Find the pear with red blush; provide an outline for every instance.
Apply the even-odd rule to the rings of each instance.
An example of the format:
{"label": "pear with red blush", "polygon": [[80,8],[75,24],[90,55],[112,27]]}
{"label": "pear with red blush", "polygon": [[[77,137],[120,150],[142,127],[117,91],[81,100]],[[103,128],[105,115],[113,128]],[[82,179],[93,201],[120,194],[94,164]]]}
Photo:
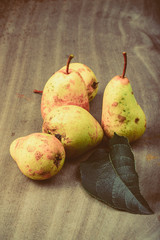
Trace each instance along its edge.
{"label": "pear with red blush", "polygon": [[[82,63],[73,62],[75,63],[70,63],[70,70],[73,70],[78,72],[82,77],[85,83],[87,90],[89,102],[90,102],[94,99],[97,94],[98,90],[98,83],[100,82],[98,82],[96,77],[93,71],[89,67]],[[65,66],[60,69],[66,69],[66,66]]]}
{"label": "pear with red blush", "polygon": [[31,179],[36,180],[43,180],[51,178],[51,177],[59,172],[63,166],[65,161],[65,150],[61,142],[54,136],[49,134],[43,133],[33,133],[26,136],[17,138],[11,143],[10,148],[10,153],[12,157],[15,161],[16,162],[19,169],[24,175]]}
{"label": "pear with red blush", "polygon": [[[89,111],[89,101],[86,86],[84,81],[80,73],[72,69],[70,69],[70,62],[71,60],[74,56],[71,54],[68,59],[67,64],[65,69],[61,69],[53,74],[46,83],[43,90],[41,102],[41,113],[43,120],[47,114],[56,107],[66,105],[74,105],[79,106]],[[36,90],[33,92],[37,92]]]}
{"label": "pear with red blush", "polygon": [[144,134],[146,127],[146,118],[145,114],[140,106],[137,102],[134,95],[133,96],[133,91],[130,82],[127,77],[125,77],[126,68],[127,64],[127,54],[123,51],[124,61],[124,66],[122,76],[118,75],[112,78],[105,88],[103,97],[102,112],[101,124],[105,134],[109,138],[113,137],[115,131],[119,136],[123,136],[128,138],[129,142],[132,142],[140,138]]}

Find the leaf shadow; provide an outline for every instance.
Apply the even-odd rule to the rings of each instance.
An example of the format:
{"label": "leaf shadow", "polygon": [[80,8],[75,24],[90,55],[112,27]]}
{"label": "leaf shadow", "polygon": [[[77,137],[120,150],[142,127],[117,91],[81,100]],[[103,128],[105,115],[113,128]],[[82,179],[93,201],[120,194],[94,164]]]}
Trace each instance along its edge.
{"label": "leaf shadow", "polygon": [[159,211],[160,209],[160,197],[159,188],[160,176],[159,172],[160,168],[160,155],[157,148],[160,144],[160,131],[158,127],[158,129],[153,126],[148,126],[147,130],[146,131],[142,137],[133,143],[132,142],[131,146],[134,152],[138,157],[139,158],[135,157],[136,164],[136,168],[139,176],[140,186],[142,194],[143,194],[154,212],[155,213]]}

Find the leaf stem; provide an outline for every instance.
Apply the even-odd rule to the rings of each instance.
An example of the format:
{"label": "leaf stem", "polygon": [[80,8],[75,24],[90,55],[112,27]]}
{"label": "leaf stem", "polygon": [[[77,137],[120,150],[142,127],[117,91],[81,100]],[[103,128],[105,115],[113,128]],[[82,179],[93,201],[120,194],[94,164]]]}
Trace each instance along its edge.
{"label": "leaf stem", "polygon": [[71,60],[74,56],[75,55],[71,54],[68,59],[66,67],[66,73],[69,74],[69,65],[71,61]]}
{"label": "leaf stem", "polygon": [[126,52],[123,52],[124,60],[124,65],[123,72],[121,77],[124,78],[125,76],[127,65],[127,56]]}

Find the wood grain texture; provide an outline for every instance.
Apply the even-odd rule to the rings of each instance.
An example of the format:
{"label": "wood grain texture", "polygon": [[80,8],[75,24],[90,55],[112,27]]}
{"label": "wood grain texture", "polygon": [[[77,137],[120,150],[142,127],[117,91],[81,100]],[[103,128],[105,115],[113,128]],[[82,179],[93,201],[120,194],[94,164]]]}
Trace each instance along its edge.
{"label": "wood grain texture", "polygon": [[[0,104],[0,132],[1,136],[0,155],[0,239],[5,240],[83,240],[160,240],[160,155],[159,151],[160,139],[160,123],[159,119],[160,113],[160,89],[159,85],[160,73],[160,6],[159,1],[143,0],[118,1],[114,0],[80,0],[0,0],[0,81],[1,85]],[[87,194],[81,186],[79,170],[79,162],[85,159],[88,155],[71,162],[66,162],[59,174],[49,180],[41,182],[32,181],[21,174],[9,153],[9,146],[15,138],[41,131],[42,121],[40,110],[41,95],[33,94],[33,89],[42,89],[48,79],[53,73],[66,64],[67,56],[72,53],[76,56],[72,62],[82,62],[89,66],[97,76],[99,82],[99,90],[97,95],[90,105],[92,115],[100,122],[103,92],[106,85],[113,76],[122,73],[123,63],[122,51],[128,52],[128,66],[126,75],[130,79],[135,96],[146,114],[147,120],[147,130],[143,137],[132,145],[136,163],[136,167],[140,181],[140,188],[142,193],[155,213],[149,216],[135,215],[118,211],[111,208]]]}

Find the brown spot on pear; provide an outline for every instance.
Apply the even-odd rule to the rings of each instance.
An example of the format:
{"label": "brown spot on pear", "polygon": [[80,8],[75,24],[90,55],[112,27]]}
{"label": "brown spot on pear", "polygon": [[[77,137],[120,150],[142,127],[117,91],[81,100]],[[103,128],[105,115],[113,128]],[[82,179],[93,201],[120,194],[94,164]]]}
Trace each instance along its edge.
{"label": "brown spot on pear", "polygon": [[136,118],[135,121],[135,123],[138,123],[139,119],[140,118]]}
{"label": "brown spot on pear", "polygon": [[[65,159],[65,152],[64,148],[62,144],[55,136],[44,133],[32,133],[30,135],[16,139],[11,143],[10,148],[10,153],[12,157],[16,162],[21,172],[26,176],[32,179],[37,180],[44,180],[50,178],[54,175],[58,173],[61,169],[64,163]],[[59,156],[58,160],[57,161],[57,156]],[[34,151],[30,151],[33,150],[34,148]]]}
{"label": "brown spot on pear", "polygon": [[57,129],[55,132],[51,131],[51,134],[59,136],[61,136],[60,140],[64,146],[66,153],[66,157],[69,158],[73,158],[79,156],[100,144],[101,141],[103,137],[103,131],[99,123],[98,122],[89,112],[82,108],[78,106],[72,105],[68,105],[67,110],[65,106],[61,106],[54,109],[46,116],[43,123],[42,130],[44,132],[48,131],[50,129]]}
{"label": "brown spot on pear", "polygon": [[119,122],[123,123],[126,119],[127,118],[119,114],[118,116]]}

